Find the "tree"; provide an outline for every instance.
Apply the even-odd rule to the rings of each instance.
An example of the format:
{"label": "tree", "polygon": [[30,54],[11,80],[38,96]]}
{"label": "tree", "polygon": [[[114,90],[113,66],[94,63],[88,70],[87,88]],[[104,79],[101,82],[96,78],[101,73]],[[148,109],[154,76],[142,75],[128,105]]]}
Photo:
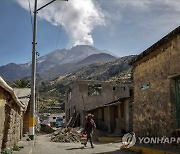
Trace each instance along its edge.
{"label": "tree", "polygon": [[12,86],[12,87],[17,88],[29,88],[30,86],[30,82],[28,80],[22,79],[21,79],[14,81],[13,85]]}

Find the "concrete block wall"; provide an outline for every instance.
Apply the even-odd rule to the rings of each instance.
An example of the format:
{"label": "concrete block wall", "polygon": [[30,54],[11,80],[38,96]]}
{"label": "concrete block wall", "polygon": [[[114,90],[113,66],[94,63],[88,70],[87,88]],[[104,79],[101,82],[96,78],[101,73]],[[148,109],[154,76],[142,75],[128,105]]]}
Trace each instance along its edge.
{"label": "concrete block wall", "polygon": [[[85,114],[81,112],[84,110],[88,110],[99,106],[116,100],[120,98],[125,98],[130,97],[130,90],[129,86],[133,87],[131,86],[133,85],[120,85],[116,86],[115,83],[111,82],[91,81],[77,81],[72,84],[67,93],[66,101],[65,105],[66,113],[66,122],[69,121],[70,117],[73,116],[75,109],[76,111],[76,113],[81,115],[81,124],[83,124],[85,116]],[[97,96],[89,96],[88,93],[88,87],[89,85],[93,85],[95,84],[101,84],[102,88],[102,94]]]}

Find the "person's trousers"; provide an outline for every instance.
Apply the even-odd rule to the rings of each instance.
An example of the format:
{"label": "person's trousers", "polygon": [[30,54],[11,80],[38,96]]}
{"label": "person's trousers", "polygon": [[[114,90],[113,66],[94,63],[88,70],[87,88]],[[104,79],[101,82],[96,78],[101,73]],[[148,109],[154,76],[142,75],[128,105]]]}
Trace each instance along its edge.
{"label": "person's trousers", "polygon": [[92,137],[92,133],[87,133],[87,142],[89,139],[91,146],[92,148],[93,146]]}

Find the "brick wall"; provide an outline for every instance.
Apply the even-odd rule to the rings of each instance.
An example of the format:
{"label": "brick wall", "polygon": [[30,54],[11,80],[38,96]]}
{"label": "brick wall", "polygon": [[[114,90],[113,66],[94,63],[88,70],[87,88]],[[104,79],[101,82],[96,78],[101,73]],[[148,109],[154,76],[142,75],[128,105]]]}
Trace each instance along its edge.
{"label": "brick wall", "polygon": [[[157,136],[170,135],[172,131],[176,128],[176,114],[174,96],[175,98],[174,91],[174,81],[172,77],[180,74],[180,67],[179,63],[180,59],[180,36],[176,36],[167,43],[156,49],[147,56],[146,56],[136,63],[134,70],[134,109],[133,128],[137,136]],[[147,84],[149,84],[149,88],[147,88]],[[150,59],[145,61],[144,59]],[[144,85],[146,88],[143,88]]]}

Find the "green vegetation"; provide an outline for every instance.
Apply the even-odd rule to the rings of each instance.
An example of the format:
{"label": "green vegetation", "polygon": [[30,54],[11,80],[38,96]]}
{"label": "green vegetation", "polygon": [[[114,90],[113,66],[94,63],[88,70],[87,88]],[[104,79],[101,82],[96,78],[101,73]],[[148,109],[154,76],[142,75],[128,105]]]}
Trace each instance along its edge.
{"label": "green vegetation", "polygon": [[29,88],[30,86],[30,82],[27,80],[24,79],[20,79],[15,81],[14,82],[12,85],[13,88]]}
{"label": "green vegetation", "polygon": [[10,149],[4,149],[2,152],[2,154],[11,154],[12,153]]}
{"label": "green vegetation", "polygon": [[20,151],[19,145],[18,147],[16,144],[15,145],[14,143],[13,150],[14,151]]}
{"label": "green vegetation", "polygon": [[[66,88],[62,85],[55,85],[50,82],[42,82],[40,87],[39,88],[40,97],[39,98],[39,112],[42,113],[59,113],[64,111],[64,101]],[[61,108],[61,109],[58,108],[62,107]]]}

